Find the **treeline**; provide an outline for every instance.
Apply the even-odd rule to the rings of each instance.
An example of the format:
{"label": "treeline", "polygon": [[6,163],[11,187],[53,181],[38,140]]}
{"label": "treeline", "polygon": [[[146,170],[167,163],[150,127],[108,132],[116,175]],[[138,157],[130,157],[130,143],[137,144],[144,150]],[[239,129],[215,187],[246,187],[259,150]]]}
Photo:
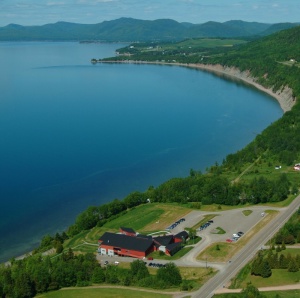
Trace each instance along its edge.
{"label": "treeline", "polygon": [[282,244],[280,243],[291,244],[300,243],[300,207],[297,212],[293,214],[293,215],[288,221],[279,231],[274,238],[273,241],[276,244]]}
{"label": "treeline", "polygon": [[288,272],[298,272],[300,267],[300,255],[298,254],[294,257],[289,253],[286,255],[282,253],[280,255],[279,252],[281,249],[285,249],[285,245],[280,248],[279,245],[275,252],[273,252],[274,248],[269,249],[265,257],[263,252],[259,252],[257,257],[253,261],[251,269],[251,275],[262,276],[260,277],[267,278],[272,275],[272,269],[287,269]]}
{"label": "treeline", "polygon": [[146,264],[140,260],[133,261],[130,265],[130,269],[125,269],[114,265],[100,266],[94,255],[90,253],[83,255],[75,255],[70,248],[69,251],[57,257],[52,259],[48,256],[44,258],[39,255],[30,256],[22,260],[13,260],[10,266],[0,266],[0,297],[25,298],[33,297],[37,294],[59,289],[63,287],[70,287],[76,286],[80,287],[103,283],[112,284],[117,284],[127,286],[131,285],[159,289],[171,288],[172,287],[190,288],[189,282],[185,280],[183,281],[179,270],[174,263],[169,263],[157,270],[156,275],[150,275]]}
{"label": "treeline", "polygon": [[132,192],[122,200],[116,199],[109,203],[104,204],[100,206],[93,206],[88,208],[77,217],[75,223],[68,228],[67,235],[73,236],[82,231],[90,229],[96,226],[102,226],[107,222],[125,213],[130,208],[149,202],[154,202],[169,203],[176,202],[182,204],[189,204],[195,208],[199,208],[203,205],[212,204],[235,205],[248,203],[253,204],[272,202],[278,202],[286,199],[290,193],[290,191],[297,192],[297,187],[291,185],[286,174],[282,174],[273,180],[267,178],[263,176],[256,177],[248,182],[231,183],[226,175],[222,175],[222,167],[215,165],[210,169],[210,173],[206,174],[192,170],[190,172],[190,176],[183,178],[174,178],[160,185],[156,188],[150,187],[144,192]]}

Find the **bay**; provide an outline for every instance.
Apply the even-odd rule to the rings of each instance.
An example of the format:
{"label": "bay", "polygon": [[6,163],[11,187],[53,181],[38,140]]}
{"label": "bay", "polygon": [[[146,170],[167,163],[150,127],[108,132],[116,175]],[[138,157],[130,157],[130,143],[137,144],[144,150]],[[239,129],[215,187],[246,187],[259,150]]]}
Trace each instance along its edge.
{"label": "bay", "polygon": [[267,126],[282,116],[279,104],[271,97],[238,81],[228,80],[203,71],[175,66],[120,64],[91,64],[89,59],[113,56],[116,49],[124,44],[81,44],[73,42],[22,42],[18,43],[2,42],[0,46],[0,130],[1,134],[0,175],[0,231],[1,235],[0,260],[3,261],[28,251],[35,247],[43,235],[63,230],[75,220],[76,215],[91,205],[100,205],[115,198],[121,199],[131,192],[137,190],[144,191],[151,185],[156,186],[170,178],[187,176],[191,168],[203,171],[216,162],[221,163],[225,156],[242,148]]}

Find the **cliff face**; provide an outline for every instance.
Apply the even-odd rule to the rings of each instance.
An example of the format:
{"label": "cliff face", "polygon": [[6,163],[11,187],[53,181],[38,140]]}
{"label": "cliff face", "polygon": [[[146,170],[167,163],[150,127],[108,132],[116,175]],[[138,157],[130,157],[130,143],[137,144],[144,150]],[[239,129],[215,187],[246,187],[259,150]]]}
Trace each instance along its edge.
{"label": "cliff face", "polygon": [[293,95],[293,90],[287,86],[284,87],[276,92],[273,91],[272,88],[266,88],[261,85],[257,83],[256,78],[252,77],[250,71],[245,71],[241,72],[239,69],[232,67],[225,67],[221,65],[217,65],[195,64],[189,64],[188,66],[202,69],[213,72],[217,74],[222,74],[239,79],[254,86],[258,89],[270,95],[276,99],[279,103],[283,111],[286,112],[292,109],[296,102],[296,98]]}

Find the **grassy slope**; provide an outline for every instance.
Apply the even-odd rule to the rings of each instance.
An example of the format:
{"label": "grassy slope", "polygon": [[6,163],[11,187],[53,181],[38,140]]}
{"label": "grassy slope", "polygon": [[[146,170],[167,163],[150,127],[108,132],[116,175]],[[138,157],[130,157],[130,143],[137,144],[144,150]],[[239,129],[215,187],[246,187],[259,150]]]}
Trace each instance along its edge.
{"label": "grassy slope", "polygon": [[[65,289],[44,294],[35,297],[42,298],[87,298],[85,297],[94,298],[99,298],[97,297],[106,298],[116,298],[120,297],[125,298],[141,298],[139,297],[148,298],[153,297],[154,293],[136,290],[132,290],[121,288],[123,289],[115,288],[80,288],[76,289]],[[163,298],[172,297],[171,295],[165,294],[161,294],[155,293],[155,297],[159,298]]]}

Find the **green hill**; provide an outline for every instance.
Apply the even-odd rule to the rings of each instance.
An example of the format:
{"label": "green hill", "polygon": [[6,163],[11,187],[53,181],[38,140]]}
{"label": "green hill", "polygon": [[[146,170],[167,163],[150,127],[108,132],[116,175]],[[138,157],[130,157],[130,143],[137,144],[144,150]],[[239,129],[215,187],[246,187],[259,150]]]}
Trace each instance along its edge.
{"label": "green hill", "polygon": [[255,36],[268,33],[269,28],[271,33],[277,30],[282,30],[297,25],[289,23],[276,26],[271,24],[239,21],[231,21],[222,23],[214,22],[209,22],[202,24],[180,23],[170,19],[161,19],[152,21],[146,20],[140,20],[129,18],[121,18],[116,20],[106,21],[96,24],[80,24],[64,22],[58,22],[54,24],[48,24],[41,26],[24,26],[13,24],[0,28],[0,40],[4,41],[17,40],[15,41],[30,40],[71,40],[80,41],[84,40],[93,41],[93,40],[109,42],[155,41],[154,40],[174,41],[188,38],[211,37],[244,37]]}

